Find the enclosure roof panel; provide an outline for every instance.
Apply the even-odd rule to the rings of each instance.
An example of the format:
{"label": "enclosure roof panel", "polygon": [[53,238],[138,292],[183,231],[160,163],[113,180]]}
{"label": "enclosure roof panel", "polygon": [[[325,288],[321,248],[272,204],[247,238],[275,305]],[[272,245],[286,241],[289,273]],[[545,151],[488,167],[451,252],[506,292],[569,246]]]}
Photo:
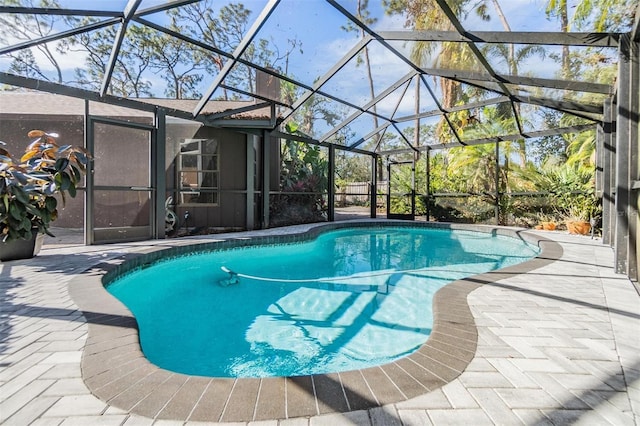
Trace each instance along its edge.
{"label": "enclosure roof panel", "polygon": [[[466,0],[366,0],[247,0],[242,2],[205,0],[120,0],[107,2],[14,0],[0,2],[0,83],[10,90],[36,90],[105,103],[93,108],[115,116],[120,108],[141,108],[148,114],[154,107],[163,108],[171,115],[226,127],[234,120],[269,128],[281,135],[294,128],[294,137],[354,149],[375,151],[421,147],[431,144],[442,146],[524,137],[553,130],[539,116],[568,113],[592,124],[602,118],[602,101],[614,96],[621,39],[628,37],[638,43],[638,0],[616,0],[609,9],[594,7],[601,3],[576,0],[555,3],[545,0],[476,1]],[[49,102],[18,102],[18,95],[1,91],[0,113],[83,114],[83,102],[64,102],[54,96]],[[24,91],[20,96],[31,98],[46,95]],[[502,127],[487,125],[489,119],[503,123]],[[477,116],[486,122],[473,122]]]}

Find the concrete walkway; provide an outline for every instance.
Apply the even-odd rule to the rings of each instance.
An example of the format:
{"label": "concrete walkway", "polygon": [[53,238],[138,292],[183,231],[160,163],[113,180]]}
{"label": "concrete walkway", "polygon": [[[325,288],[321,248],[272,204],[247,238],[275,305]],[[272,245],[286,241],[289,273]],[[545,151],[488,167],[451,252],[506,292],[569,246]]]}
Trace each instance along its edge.
{"label": "concrete walkway", "polygon": [[[249,425],[277,426],[370,425],[480,425],[485,424],[526,425],[640,425],[640,298],[634,285],[626,277],[613,273],[613,252],[597,240],[555,232],[542,234],[559,242],[565,250],[562,259],[524,275],[516,275],[492,284],[486,284],[471,293],[468,299],[479,333],[477,356],[457,379],[437,390],[403,402],[366,411],[273,421],[250,422]],[[88,325],[68,295],[67,284],[72,278],[92,265],[155,245],[176,244],[165,241],[101,246],[48,246],[34,259],[0,264],[0,423],[10,425],[180,425],[185,423],[139,417],[110,406],[92,395],[81,378],[80,364]]]}

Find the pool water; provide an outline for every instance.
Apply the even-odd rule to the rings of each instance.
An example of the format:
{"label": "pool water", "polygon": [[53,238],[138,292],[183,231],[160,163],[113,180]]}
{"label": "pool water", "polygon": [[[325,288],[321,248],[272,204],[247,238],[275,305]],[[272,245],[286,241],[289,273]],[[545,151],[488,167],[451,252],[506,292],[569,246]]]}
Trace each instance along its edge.
{"label": "pool water", "polygon": [[[217,377],[261,377],[318,374],[358,369],[387,363],[412,353],[428,339],[433,325],[432,300],[437,290],[451,281],[526,261],[539,253],[537,248],[513,238],[478,232],[423,228],[359,228],[327,232],[313,240],[301,243],[248,247],[193,254],[161,261],[147,268],[134,271],[110,283],[106,288],[130,309],[137,319],[143,352],[150,361],[162,368],[186,374]],[[221,267],[238,275],[224,272]]]}

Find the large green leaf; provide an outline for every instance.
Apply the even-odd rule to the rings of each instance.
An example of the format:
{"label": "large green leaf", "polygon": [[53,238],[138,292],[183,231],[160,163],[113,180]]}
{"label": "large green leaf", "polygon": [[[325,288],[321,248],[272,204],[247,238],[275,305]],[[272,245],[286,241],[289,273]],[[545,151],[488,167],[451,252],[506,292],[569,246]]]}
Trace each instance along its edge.
{"label": "large green leaf", "polygon": [[47,197],[45,201],[45,203],[46,209],[50,212],[52,212],[56,210],[57,206],[58,203],[56,198],[52,197]]}
{"label": "large green leaf", "polygon": [[292,121],[287,123],[286,122],[285,128],[287,132],[292,134],[296,132],[297,131],[299,127],[298,123]]}
{"label": "large green leaf", "polygon": [[64,173],[61,173],[61,181],[60,190],[62,191],[68,191],[72,183],[70,178],[68,174]]}
{"label": "large green leaf", "polygon": [[24,207],[26,212],[35,216],[39,216],[40,215],[40,211],[35,205],[31,204],[24,205]]}
{"label": "large green leaf", "polygon": [[71,166],[71,170],[73,177],[74,182],[78,182],[81,180],[82,174],[80,170],[76,166],[72,164]]}
{"label": "large green leaf", "polygon": [[55,166],[55,170],[57,171],[61,171],[65,170],[68,166],[69,164],[69,160],[66,158],[58,158],[56,161]]}
{"label": "large green leaf", "polygon": [[54,175],[54,182],[57,188],[60,189],[62,186],[62,174],[60,173],[58,173]]}
{"label": "large green leaf", "polygon": [[24,204],[28,204],[30,201],[28,194],[19,186],[11,186],[11,191],[18,201]]}
{"label": "large green leaf", "polygon": [[21,228],[29,231],[29,238],[31,237],[31,233],[30,231],[32,227],[32,223],[30,219],[29,218],[25,216],[22,220],[21,223]]}

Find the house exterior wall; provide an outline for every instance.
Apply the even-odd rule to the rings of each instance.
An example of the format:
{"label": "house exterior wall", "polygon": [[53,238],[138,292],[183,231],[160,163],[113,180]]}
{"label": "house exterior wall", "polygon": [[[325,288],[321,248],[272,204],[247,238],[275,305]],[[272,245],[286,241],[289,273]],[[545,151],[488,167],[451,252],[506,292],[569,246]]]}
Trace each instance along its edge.
{"label": "house exterior wall", "polygon": [[[168,122],[167,127],[166,162],[165,166],[167,189],[165,196],[172,196],[177,203],[174,207],[179,219],[178,226],[184,226],[184,213],[189,210],[188,228],[246,228],[246,206],[247,146],[245,134],[224,129],[203,127],[200,123],[181,121],[181,123]],[[138,139],[146,137],[143,131],[99,123],[95,125],[97,149],[96,154],[96,185],[114,185],[147,186],[149,182],[149,168],[140,166],[149,160],[149,151],[142,147]],[[179,143],[185,139],[216,139],[219,145],[219,201],[217,205],[184,206],[180,204],[177,182],[176,162],[179,150]],[[29,130],[36,129],[59,133],[59,143],[84,146],[84,121],[81,115],[18,115],[3,111],[0,115],[0,138],[14,157],[19,158],[30,141],[26,136]],[[97,226],[137,226],[150,224],[150,201],[142,194],[118,192],[97,191],[95,195],[99,208],[95,209],[95,222]],[[83,191],[74,199],[67,199],[64,209],[60,203],[58,219],[52,224],[57,227],[81,229],[84,225],[84,202]],[[135,121],[150,124],[150,119],[136,116]],[[113,164],[102,171],[99,163]],[[109,117],[117,119],[128,119],[125,117]],[[136,143],[131,143],[132,138],[136,138]]]}
{"label": "house exterior wall", "polygon": [[[174,210],[178,216],[180,227],[185,227],[184,214],[189,211],[189,217],[186,224],[187,228],[246,228],[246,194],[242,192],[247,190],[246,173],[247,135],[224,129],[204,127],[194,123],[190,124],[167,124],[167,147],[166,151],[167,165],[166,170],[167,196],[172,196],[175,203]],[[217,205],[198,205],[192,204],[184,205],[181,201],[178,182],[178,163],[180,144],[186,139],[212,139],[218,142],[219,174],[219,201]]]}

